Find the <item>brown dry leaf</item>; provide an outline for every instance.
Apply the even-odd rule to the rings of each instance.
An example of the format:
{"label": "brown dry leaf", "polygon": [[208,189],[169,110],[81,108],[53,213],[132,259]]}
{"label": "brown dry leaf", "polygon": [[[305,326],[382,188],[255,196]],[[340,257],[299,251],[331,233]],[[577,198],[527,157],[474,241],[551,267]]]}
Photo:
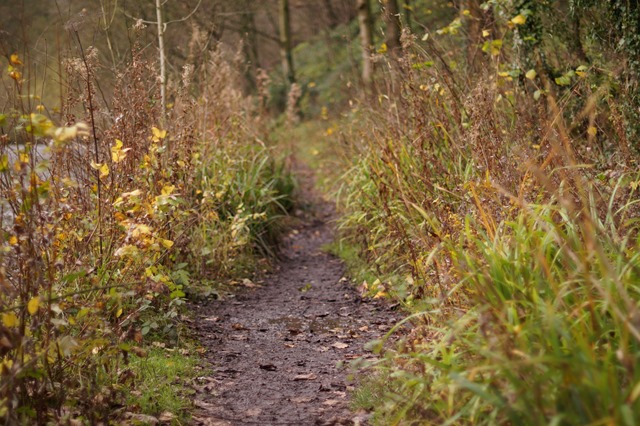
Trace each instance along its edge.
{"label": "brown dry leaf", "polygon": [[323,402],[323,405],[332,406],[333,406],[339,403],[340,401],[332,399],[331,399]]}
{"label": "brown dry leaf", "polygon": [[165,422],[168,423],[172,422],[175,418],[175,415],[172,413],[168,411],[163,411],[158,418],[159,421],[165,423]]}
{"label": "brown dry leaf", "polygon": [[295,397],[290,399],[290,401],[297,404],[306,403],[313,401],[313,398],[309,397]]}
{"label": "brown dry leaf", "polygon": [[242,285],[248,288],[255,288],[256,286],[257,285],[250,280],[245,278],[245,279],[242,280]]}
{"label": "brown dry leaf", "polygon": [[313,380],[317,379],[317,375],[316,375],[313,373],[310,373],[306,374],[302,374],[298,375],[293,378],[294,381]]}
{"label": "brown dry leaf", "polygon": [[231,335],[230,338],[232,340],[240,341],[244,341],[248,340],[248,336],[246,335]]}
{"label": "brown dry leaf", "polygon": [[349,345],[345,343],[341,342],[337,342],[331,345],[331,346],[338,349],[344,349],[348,347],[349,347]]}
{"label": "brown dry leaf", "polygon": [[278,367],[273,364],[268,363],[266,364],[260,364],[259,367],[261,369],[269,371],[276,371]]}

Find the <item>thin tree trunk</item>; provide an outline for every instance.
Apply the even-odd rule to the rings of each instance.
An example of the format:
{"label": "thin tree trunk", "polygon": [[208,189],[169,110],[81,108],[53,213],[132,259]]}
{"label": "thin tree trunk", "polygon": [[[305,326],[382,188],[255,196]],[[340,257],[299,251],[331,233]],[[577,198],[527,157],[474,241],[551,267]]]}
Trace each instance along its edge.
{"label": "thin tree trunk", "polygon": [[472,71],[477,71],[479,64],[479,59],[480,45],[482,41],[482,28],[484,20],[483,12],[480,6],[480,0],[468,0],[467,5],[466,6],[470,13],[467,34],[468,32],[467,47],[467,62]]}
{"label": "thin tree trunk", "polygon": [[162,7],[161,0],[156,0],[157,29],[158,35],[159,58],[160,66],[160,80],[161,102],[161,126],[165,126],[166,112],[166,70],[165,59],[164,36],[164,24],[162,20],[161,5]]}
{"label": "thin tree trunk", "polygon": [[370,1],[368,0],[358,0],[357,5],[360,36],[362,51],[362,80],[363,84],[368,91],[373,87],[373,79],[374,67],[372,59],[373,35],[372,27],[373,27],[371,12]]}
{"label": "thin tree trunk", "polygon": [[385,41],[388,50],[392,58],[396,59],[401,56],[401,37],[400,14],[397,0],[381,0],[383,7],[383,15],[386,26],[386,36]]}
{"label": "thin tree trunk", "polygon": [[325,9],[327,13],[328,20],[328,24],[329,28],[333,29],[334,28],[338,25],[339,21],[332,4],[332,0],[324,0]]}
{"label": "thin tree trunk", "polygon": [[407,28],[411,33],[413,32],[412,21],[413,17],[412,16],[412,11],[413,11],[412,7],[411,0],[404,0],[405,17],[406,21]]}
{"label": "thin tree trunk", "polygon": [[247,3],[246,12],[242,20],[242,31],[244,40],[243,49],[245,55],[247,66],[245,70],[245,75],[250,92],[252,92],[257,88],[256,81],[256,74],[259,64],[257,46],[257,40],[255,24],[254,12]]}
{"label": "thin tree trunk", "polygon": [[282,62],[283,72],[289,84],[293,84],[295,81],[295,76],[291,46],[290,14],[289,7],[289,0],[279,0],[279,19],[280,41],[280,49]]}

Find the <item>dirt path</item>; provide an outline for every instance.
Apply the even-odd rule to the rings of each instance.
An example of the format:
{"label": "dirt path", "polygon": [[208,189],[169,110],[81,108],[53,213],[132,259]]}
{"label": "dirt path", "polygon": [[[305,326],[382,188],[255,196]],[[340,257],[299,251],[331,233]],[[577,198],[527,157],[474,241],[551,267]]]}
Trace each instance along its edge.
{"label": "dirt path", "polygon": [[344,277],[344,269],[340,260],[322,251],[321,247],[332,239],[326,213],[322,217],[291,233],[285,241],[284,258],[275,272],[257,287],[244,290],[234,298],[211,302],[198,308],[197,330],[214,372],[213,377],[201,378],[202,385],[196,400],[199,409],[194,418],[198,425],[339,425],[364,424],[366,420],[350,411],[349,399],[352,385],[347,379],[350,369],[341,365],[361,356],[374,356],[363,349],[366,343],[381,336],[395,323],[398,315],[382,302],[362,300],[355,289]]}

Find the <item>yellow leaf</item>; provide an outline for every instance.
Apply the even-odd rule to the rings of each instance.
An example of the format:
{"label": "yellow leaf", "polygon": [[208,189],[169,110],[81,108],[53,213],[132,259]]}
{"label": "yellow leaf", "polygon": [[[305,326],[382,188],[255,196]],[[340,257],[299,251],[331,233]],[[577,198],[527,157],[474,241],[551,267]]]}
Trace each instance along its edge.
{"label": "yellow leaf", "polygon": [[527,72],[525,75],[526,78],[530,80],[532,80],[536,78],[537,74],[535,70],[533,69],[532,69],[528,71]]}
{"label": "yellow leaf", "polygon": [[597,133],[597,128],[593,126],[590,126],[587,131],[588,135],[595,137]]}
{"label": "yellow leaf", "polygon": [[142,193],[142,191],[138,189],[135,190],[130,192],[126,192],[122,194],[122,198],[135,197],[139,197]]}
{"label": "yellow leaf", "polygon": [[118,318],[122,315],[123,311],[122,307],[121,309],[120,307],[116,313],[116,317]]}
{"label": "yellow leaf", "polygon": [[106,163],[102,165],[99,170],[100,174],[100,178],[103,178],[109,175],[109,168],[107,164]]}
{"label": "yellow leaf", "polygon": [[526,22],[526,18],[524,15],[520,14],[516,16],[510,21],[510,22],[516,25],[522,25]]}
{"label": "yellow leaf", "polygon": [[10,239],[8,241],[10,245],[14,246],[18,244],[18,240],[16,236],[14,235],[8,238]]}
{"label": "yellow leaf", "polygon": [[23,65],[23,64],[19,58],[18,54],[16,53],[15,53],[10,56],[10,63],[13,65],[20,66],[18,65]]}
{"label": "yellow leaf", "polygon": [[115,143],[111,148],[112,160],[114,163],[118,163],[125,159],[126,157],[126,152],[128,152],[131,148],[122,149],[123,145],[122,141],[118,139],[115,139]]}
{"label": "yellow leaf", "polygon": [[381,290],[376,293],[373,298],[376,299],[378,299],[383,298],[387,296],[387,293],[383,290]]}
{"label": "yellow leaf", "polygon": [[138,237],[143,235],[147,235],[151,234],[151,229],[148,225],[142,224],[137,224],[133,230],[132,232],[132,236],[134,237]]}
{"label": "yellow leaf", "polygon": [[39,296],[35,296],[28,302],[27,307],[28,311],[30,315],[36,315],[34,314],[38,311],[39,305]]}
{"label": "yellow leaf", "polygon": [[107,164],[105,163],[96,163],[92,161],[91,166],[94,170],[98,170],[99,172],[99,178],[103,178],[109,175],[109,169]]}
{"label": "yellow leaf", "polygon": [[134,257],[138,254],[139,250],[135,246],[131,245],[125,245],[115,251],[114,255],[118,257],[123,257],[125,256]]}
{"label": "yellow leaf", "polygon": [[490,31],[486,30],[483,30],[482,32],[482,36],[484,37],[488,37],[490,35]]}
{"label": "yellow leaf", "polygon": [[153,136],[153,140],[154,142],[158,142],[166,137],[167,131],[165,130],[161,130],[155,127],[152,128]]}
{"label": "yellow leaf", "polygon": [[174,191],[175,187],[174,185],[165,185],[161,190],[161,194],[164,195],[169,195]]}
{"label": "yellow leaf", "polygon": [[465,16],[471,16],[471,12],[467,9],[465,9],[464,11],[463,9],[462,15]]}
{"label": "yellow leaf", "polygon": [[167,249],[170,249],[174,244],[174,242],[170,240],[162,239],[160,239],[161,244]]}
{"label": "yellow leaf", "polygon": [[377,49],[377,53],[383,54],[387,52],[387,45],[386,43],[382,43],[382,44],[378,50]]}
{"label": "yellow leaf", "polygon": [[18,319],[16,315],[12,312],[8,312],[10,313],[3,313],[2,316],[2,323],[5,327],[9,328],[16,327],[18,324]]}

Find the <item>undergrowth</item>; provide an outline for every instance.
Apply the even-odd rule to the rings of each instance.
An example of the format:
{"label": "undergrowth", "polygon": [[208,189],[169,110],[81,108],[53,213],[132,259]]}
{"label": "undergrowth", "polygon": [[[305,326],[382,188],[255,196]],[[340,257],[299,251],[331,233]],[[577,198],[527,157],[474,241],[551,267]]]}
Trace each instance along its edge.
{"label": "undergrowth", "polygon": [[[461,37],[458,30],[470,13],[462,11],[456,21],[419,39],[405,33],[403,57],[399,62],[378,54],[378,93],[354,103],[348,115],[336,123],[337,135],[330,143],[341,148],[345,174],[337,196],[342,215],[339,224],[343,241],[335,252],[369,265],[372,274],[361,288],[373,295],[390,294],[409,311],[410,332],[399,333],[399,343],[381,352],[382,359],[360,364],[371,376],[356,394],[358,407],[373,410],[378,424],[612,424],[631,425],[640,422],[640,378],[636,367],[640,357],[638,223],[638,187],[637,156],[627,131],[638,124],[621,115],[623,94],[604,69],[577,62],[568,48],[557,58],[573,66],[559,74],[521,57],[518,42],[534,12],[501,5],[493,8],[502,37],[495,41],[487,30],[487,40],[479,49],[481,67],[466,62],[468,50],[458,48]],[[563,40],[554,39],[545,41],[558,49]],[[544,55],[546,47],[538,45],[532,54]]]}
{"label": "undergrowth", "polygon": [[[199,293],[227,278],[250,274],[258,262],[266,263],[274,251],[284,217],[292,207],[295,184],[282,157],[261,141],[262,116],[239,90],[233,60],[218,46],[208,49],[205,35],[195,35],[189,48],[203,48],[198,64],[188,64],[168,82],[172,102],[165,114],[160,107],[156,66],[134,39],[128,60],[115,75],[112,93],[102,93],[97,73],[104,67],[95,48],[82,45],[81,30],[70,20],[66,28],[72,49],[60,52],[59,85],[65,91],[62,105],[43,105],[42,99],[29,91],[34,87],[47,88],[51,81],[39,81],[24,58],[13,53],[1,78],[6,91],[5,109],[0,113],[0,377],[0,418],[7,424],[44,424],[52,422],[117,423],[124,420],[131,410],[184,421],[188,402],[177,390],[185,383],[172,385],[175,375],[189,374],[197,355],[177,351],[191,347],[185,341],[185,293]],[[132,40],[147,31],[140,21],[131,30]],[[149,341],[161,341],[165,349],[147,349]]]}

